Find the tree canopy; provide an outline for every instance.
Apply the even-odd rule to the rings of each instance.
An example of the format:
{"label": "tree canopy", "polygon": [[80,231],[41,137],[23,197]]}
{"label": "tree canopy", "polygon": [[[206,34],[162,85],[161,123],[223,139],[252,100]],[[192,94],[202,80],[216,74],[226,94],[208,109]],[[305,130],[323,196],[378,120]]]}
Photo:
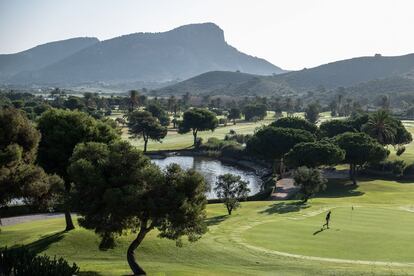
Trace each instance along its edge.
{"label": "tree canopy", "polygon": [[160,142],[167,134],[167,128],[161,125],[157,119],[151,113],[147,111],[133,111],[128,114],[128,121],[129,133],[134,137],[138,137],[138,138],[142,137],[144,140],[144,152],[148,151],[147,150],[147,144],[149,139]]}
{"label": "tree canopy", "polygon": [[267,113],[267,109],[266,105],[262,104],[248,104],[243,107],[243,112],[246,121],[250,121],[255,117],[260,118],[258,119],[263,119],[266,117]]}
{"label": "tree canopy", "polygon": [[382,145],[400,145],[410,143],[412,140],[411,134],[406,130],[401,121],[395,119],[390,115],[388,111],[384,110],[380,110],[369,115],[368,121],[362,126],[362,131],[368,134],[375,139]]}
{"label": "tree canopy", "polygon": [[220,175],[215,185],[214,190],[218,198],[222,200],[227,210],[229,215],[231,215],[232,211],[236,209],[240,206],[240,200],[245,200],[247,197],[250,190],[248,187],[248,182],[241,180],[241,177],[236,175],[231,174],[227,173],[229,174]]}
{"label": "tree canopy", "polygon": [[364,133],[354,133],[348,132],[337,136],[335,139],[336,142],[341,149],[345,151],[345,157],[344,162],[350,164],[350,177],[356,185],[355,175],[356,177],[356,166],[360,166],[365,164],[369,162],[378,162],[383,160],[388,156],[388,151],[380,144],[376,140],[372,138],[368,135]]}
{"label": "tree canopy", "polygon": [[198,131],[202,131],[209,130],[213,131],[218,125],[218,121],[214,113],[205,109],[196,108],[188,110],[184,113],[183,118],[179,125],[179,133],[189,133],[191,130],[194,138],[194,147],[197,143],[197,135]]}
{"label": "tree canopy", "polygon": [[342,162],[345,156],[345,152],[335,144],[324,141],[318,141],[314,142],[301,143],[296,145],[285,156],[285,162],[290,166],[295,167],[306,166],[312,168],[316,168],[323,165],[334,165],[338,164]]}
{"label": "tree canopy", "polygon": [[134,252],[148,233],[155,228],[159,231],[159,236],[178,241],[177,245],[180,245],[180,238],[186,235],[191,242],[198,240],[206,231],[205,214],[206,199],[205,195],[206,187],[203,177],[193,170],[184,171],[176,164],[171,165],[163,172],[139,151],[126,142],[116,142],[110,145],[99,143],[90,142],[77,145],[74,151],[68,171],[74,182],[75,188],[72,193],[73,202],[81,216],[79,220],[81,226],[95,231],[101,238],[100,249],[115,247],[114,239],[128,230],[136,230],[137,235],[129,247],[127,253],[127,259],[134,275],[141,275],[146,273],[137,263],[134,256]]}
{"label": "tree canopy", "polygon": [[247,151],[260,157],[264,159],[272,160],[275,159],[280,159],[291,149],[297,144],[304,142],[311,142],[315,140],[314,135],[307,131],[299,129],[283,128],[279,128],[270,126],[259,129],[247,142],[246,147]]}
{"label": "tree canopy", "polygon": [[156,117],[159,121],[162,126],[168,126],[170,122],[170,119],[167,113],[159,103],[155,102],[154,102],[147,105],[146,110],[152,114],[152,116]]}
{"label": "tree canopy", "polygon": [[320,105],[316,103],[312,103],[308,105],[305,110],[305,117],[309,122],[314,124],[319,120],[320,106]]}
{"label": "tree canopy", "polygon": [[11,108],[0,109],[0,206],[8,204],[9,201],[15,198],[21,198],[29,205],[41,208],[49,204],[56,191],[60,189],[62,185],[62,180],[55,175],[47,175],[42,168],[34,164],[36,156],[40,135],[33,125],[21,111]]}
{"label": "tree canopy", "polygon": [[[38,122],[38,128],[42,135],[39,146],[38,157],[39,164],[49,173],[55,173],[64,179],[66,192],[70,192],[70,179],[68,179],[67,170],[70,158],[76,145],[81,142],[94,141],[107,143],[119,139],[119,135],[116,130],[108,124],[93,118],[85,113],[77,111],[62,110],[56,109],[52,109],[43,113]],[[66,230],[70,230],[74,228],[68,208],[65,212],[66,224],[67,222]]]}
{"label": "tree canopy", "polygon": [[316,133],[317,131],[317,126],[314,124],[306,120],[296,116],[291,116],[293,117],[285,117],[277,119],[277,120],[270,124],[270,126],[278,127],[283,128],[287,128],[300,129],[308,131],[312,133]]}
{"label": "tree canopy", "polygon": [[320,130],[321,136],[326,137],[332,138],[333,137],[346,132],[356,132],[355,128],[353,127],[349,121],[350,120],[341,120],[335,119],[333,120],[325,121],[320,124]]}
{"label": "tree canopy", "polygon": [[241,110],[239,108],[235,107],[229,110],[229,115],[227,117],[228,119],[233,121],[233,124],[236,124],[236,119],[242,118],[241,117]]}
{"label": "tree canopy", "polygon": [[326,184],[327,180],[324,178],[319,170],[314,168],[307,168],[305,165],[296,169],[293,175],[294,183],[295,185],[300,187],[299,194],[301,198],[303,203],[307,202],[309,198],[319,191],[326,189]]}

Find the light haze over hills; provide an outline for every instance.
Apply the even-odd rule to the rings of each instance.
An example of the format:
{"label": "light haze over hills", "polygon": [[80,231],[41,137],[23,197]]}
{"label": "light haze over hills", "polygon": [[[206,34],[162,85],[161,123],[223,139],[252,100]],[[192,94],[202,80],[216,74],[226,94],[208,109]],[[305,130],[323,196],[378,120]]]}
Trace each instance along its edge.
{"label": "light haze over hills", "polygon": [[[282,69],[262,59],[244,54],[226,43],[223,30],[213,23],[202,23],[182,26],[167,32],[157,33],[137,33],[123,36],[99,42],[94,39],[92,45],[62,55],[53,62],[43,62],[44,67],[32,65],[32,60],[38,60],[47,59],[48,53],[56,47],[55,43],[35,47],[44,51],[27,50],[33,54],[33,59],[26,60],[25,66],[18,67],[14,63],[18,64],[21,53],[8,56],[10,67],[17,68],[12,76],[3,82],[15,84],[60,85],[76,85],[86,83],[108,83],[112,84],[138,81],[161,82],[187,78],[213,70],[238,71],[255,74],[266,75],[282,73]],[[11,75],[2,71],[2,75]]]}

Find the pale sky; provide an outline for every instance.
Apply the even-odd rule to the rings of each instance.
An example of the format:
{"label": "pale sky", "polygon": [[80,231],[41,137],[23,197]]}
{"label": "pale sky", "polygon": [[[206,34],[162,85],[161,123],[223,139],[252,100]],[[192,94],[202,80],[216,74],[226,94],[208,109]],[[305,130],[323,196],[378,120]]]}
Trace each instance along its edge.
{"label": "pale sky", "polygon": [[414,1],[410,0],[186,0],[68,0],[0,0],[0,53],[14,53],[47,42],[81,36],[93,36],[101,40],[136,32],[157,32],[169,30],[184,24],[208,22],[214,22],[224,30],[226,41],[241,51],[254,56],[264,58],[276,65],[289,70],[307,68],[333,61],[360,56],[369,56],[379,53],[383,55],[400,55],[414,52]]}

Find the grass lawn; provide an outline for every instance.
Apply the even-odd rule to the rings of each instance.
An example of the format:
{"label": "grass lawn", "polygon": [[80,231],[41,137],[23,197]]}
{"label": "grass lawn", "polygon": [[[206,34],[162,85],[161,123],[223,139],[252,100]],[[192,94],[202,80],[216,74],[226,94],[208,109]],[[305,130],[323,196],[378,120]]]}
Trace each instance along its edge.
{"label": "grass lawn", "polygon": [[[224,206],[220,204],[208,205],[208,216],[209,232],[198,242],[191,244],[187,243],[181,248],[175,247],[175,242],[157,238],[157,232],[152,232],[138,249],[137,258],[150,275],[414,275],[414,269],[414,191],[414,184],[367,179],[360,181],[358,188],[348,187],[349,182],[344,180],[330,182],[326,191],[310,201],[309,206],[299,206],[286,201],[273,202],[269,201],[243,203],[241,209],[236,210],[232,216],[227,216]],[[0,244],[10,246],[17,244],[31,244],[33,249],[46,254],[62,256],[77,263],[83,272],[91,272],[91,275],[124,275],[130,273],[125,257],[126,249],[133,236],[129,235],[121,237],[116,248],[106,251],[98,251],[98,238],[93,232],[79,228],[68,233],[60,232],[64,227],[64,219],[52,219],[2,227],[0,234]],[[324,217],[328,208],[332,210],[331,229],[316,233],[324,222]],[[399,264],[374,264],[355,261],[370,261],[395,262]],[[300,256],[288,256],[294,254]]]}
{"label": "grass lawn", "polygon": [[[232,130],[239,134],[253,134],[256,128],[269,124],[275,120],[274,113],[275,112],[269,111],[265,119],[257,122],[248,122],[241,120],[235,125],[230,122],[225,126],[219,126],[214,132],[208,131],[199,132],[198,135],[205,142],[211,137],[222,139]],[[148,151],[163,150],[169,150],[189,148],[193,146],[193,137],[191,133],[183,134],[178,134],[175,129],[169,128],[166,138],[162,140],[162,143],[153,141],[149,141],[148,146]],[[143,149],[144,143],[142,139],[131,139],[128,134],[128,129],[124,127],[122,137],[127,140],[128,140],[134,145]],[[332,119],[329,112],[324,112],[320,114],[320,122]],[[109,118],[115,119],[124,115],[121,113],[113,113]],[[294,116],[304,117],[304,113],[295,113]],[[282,116],[286,116],[285,112]]]}
{"label": "grass lawn", "polygon": [[[255,129],[264,125],[269,124],[275,120],[274,116],[274,112],[268,112],[267,117],[263,120],[256,122],[250,122],[240,121],[234,126],[233,123],[228,123],[227,126],[220,126],[215,130],[213,132],[209,131],[203,131],[198,133],[198,137],[202,138],[205,143],[210,137],[215,137],[221,139],[223,139],[227,133],[228,134],[230,130],[235,130],[239,134],[253,134]],[[178,134],[175,129],[169,129],[166,138],[163,139],[161,143],[154,141],[148,141],[148,151],[159,150],[184,149],[192,147],[193,143],[193,137],[191,132],[184,134]],[[128,132],[127,128],[124,128],[122,137],[129,140],[132,144],[138,147],[143,148],[144,143],[142,139],[133,139],[129,138]]]}

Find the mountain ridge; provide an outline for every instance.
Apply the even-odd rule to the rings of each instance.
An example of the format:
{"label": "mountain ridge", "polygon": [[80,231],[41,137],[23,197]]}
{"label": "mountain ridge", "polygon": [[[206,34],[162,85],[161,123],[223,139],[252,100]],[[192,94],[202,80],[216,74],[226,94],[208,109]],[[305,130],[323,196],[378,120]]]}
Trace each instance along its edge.
{"label": "mountain ridge", "polygon": [[107,82],[114,83],[140,81],[169,81],[177,79],[185,79],[206,72],[214,70],[224,70],[234,71],[238,70],[249,73],[270,75],[284,72],[283,70],[265,60],[242,53],[225,41],[224,32],[221,28],[213,23],[202,23],[181,26],[166,32],[152,33],[135,33],[121,36],[102,41],[79,51],[39,70],[28,72],[20,72],[8,80],[12,83],[36,84],[72,84],[100,82]]}

